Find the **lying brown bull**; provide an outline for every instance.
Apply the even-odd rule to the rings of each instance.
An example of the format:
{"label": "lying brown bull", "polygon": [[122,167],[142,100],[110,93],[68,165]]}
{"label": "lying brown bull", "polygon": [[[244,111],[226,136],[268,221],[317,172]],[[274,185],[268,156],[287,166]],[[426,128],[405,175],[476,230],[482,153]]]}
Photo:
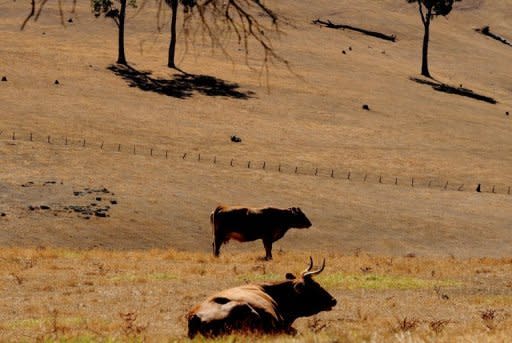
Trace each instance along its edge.
{"label": "lying brown bull", "polygon": [[188,336],[192,338],[199,334],[210,337],[236,332],[241,333],[262,333],[266,334],[279,333],[294,333],[295,331],[291,326],[297,318],[310,316],[323,311],[330,311],[336,304],[336,300],[311,277],[321,273],[325,267],[325,258],[321,268],[315,271],[311,271],[314,262],[310,257],[310,266],[297,278],[289,273],[285,274],[287,280],[279,282],[246,285],[222,291],[210,297],[202,303],[194,307],[187,315],[188,323]]}
{"label": "lying brown bull", "polygon": [[213,236],[213,252],[215,256],[219,256],[221,245],[232,239],[242,242],[253,241],[258,239],[262,239],[266,253],[265,259],[269,260],[272,259],[272,243],[283,237],[290,228],[309,228],[312,224],[300,208],[295,208],[281,209],[269,207],[261,208],[219,206],[210,214],[210,221],[212,226]]}

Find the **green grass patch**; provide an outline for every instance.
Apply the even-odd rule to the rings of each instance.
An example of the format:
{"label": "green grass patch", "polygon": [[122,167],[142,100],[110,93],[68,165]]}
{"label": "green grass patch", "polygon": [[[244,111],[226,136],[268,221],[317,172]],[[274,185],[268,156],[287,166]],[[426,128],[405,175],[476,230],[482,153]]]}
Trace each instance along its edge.
{"label": "green grass patch", "polygon": [[[315,278],[323,287],[328,288],[357,289],[423,289],[435,287],[452,287],[459,286],[461,283],[451,280],[432,280],[406,276],[371,274],[364,274],[360,275],[337,273],[331,273],[333,274],[321,275]],[[246,274],[238,276],[239,281],[261,282],[268,281],[277,281],[284,280],[283,275],[271,274]]]}
{"label": "green grass patch", "polygon": [[457,286],[461,283],[451,280],[432,280],[406,276],[372,274],[356,275],[348,275],[341,273],[334,273],[334,274],[319,276],[317,279],[320,284],[327,288],[363,289],[420,289],[431,288],[436,286],[443,287],[452,287]]}

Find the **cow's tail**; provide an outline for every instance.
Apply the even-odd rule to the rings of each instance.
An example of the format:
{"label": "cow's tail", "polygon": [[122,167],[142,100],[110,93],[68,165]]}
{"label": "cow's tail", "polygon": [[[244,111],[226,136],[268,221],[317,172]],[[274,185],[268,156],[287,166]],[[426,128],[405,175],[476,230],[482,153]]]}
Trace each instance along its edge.
{"label": "cow's tail", "polygon": [[212,229],[212,244],[213,252],[214,256],[218,256],[219,252],[220,246],[216,246],[222,244],[218,240],[216,236],[217,232],[216,231],[215,218],[222,208],[222,206],[217,206],[214,211],[211,212],[210,217],[210,221]]}

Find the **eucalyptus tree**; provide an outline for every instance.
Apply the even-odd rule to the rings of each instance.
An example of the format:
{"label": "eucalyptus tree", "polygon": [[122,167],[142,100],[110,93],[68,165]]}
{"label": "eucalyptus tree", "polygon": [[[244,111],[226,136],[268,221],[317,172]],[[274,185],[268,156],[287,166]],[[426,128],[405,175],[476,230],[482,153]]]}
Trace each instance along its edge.
{"label": "eucalyptus tree", "polygon": [[133,7],[137,7],[136,0],[91,0],[91,4],[92,10],[95,16],[98,17],[102,14],[106,17],[111,18],[118,27],[118,53],[117,64],[128,65],[126,58],[125,51],[125,28],[126,10],[127,6]]}
{"label": "eucalyptus tree", "polygon": [[418,9],[424,28],[424,32],[422,52],[422,58],[421,75],[431,78],[428,65],[428,54],[430,35],[430,25],[433,19],[438,16],[447,16],[452,10],[454,2],[462,0],[405,0],[409,3],[418,3]]}

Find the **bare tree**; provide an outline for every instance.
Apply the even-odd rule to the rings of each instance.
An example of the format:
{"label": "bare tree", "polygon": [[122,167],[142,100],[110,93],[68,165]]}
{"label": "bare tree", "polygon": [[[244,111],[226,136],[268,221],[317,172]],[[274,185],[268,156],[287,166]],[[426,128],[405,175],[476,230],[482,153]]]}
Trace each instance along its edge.
{"label": "bare tree", "polygon": [[[158,4],[157,19],[157,25],[160,30],[161,16],[166,13],[163,9],[167,6],[171,9],[170,27],[171,35],[168,53],[168,66],[176,69],[175,55],[177,40],[177,19],[180,6],[183,10],[183,28],[185,33],[184,42],[188,43],[189,33],[193,27],[195,32],[200,32],[210,39],[212,47],[219,48],[226,56],[230,56],[224,43],[226,38],[231,38],[230,34],[234,34],[238,42],[242,46],[248,65],[249,45],[251,40],[256,41],[263,51],[263,67],[268,72],[269,64],[274,61],[278,61],[289,67],[289,62],[277,53],[272,44],[272,35],[281,33],[280,26],[287,21],[260,0],[153,0]],[[118,27],[118,56],[117,63],[127,65],[124,40],[126,11],[127,6],[137,7],[137,0],[90,0],[93,13],[97,16],[104,15],[111,18]],[[22,29],[33,16],[36,21],[48,0],[41,0],[36,4],[36,0],[31,0],[31,11],[22,24]],[[57,0],[60,13],[61,23],[64,25],[62,5],[63,0]],[[73,0],[72,12],[74,12],[77,0]],[[141,0],[141,9],[148,0]]]}
{"label": "bare tree", "polygon": [[439,16],[446,16],[451,12],[453,5],[454,1],[462,1],[460,0],[405,0],[409,3],[418,3],[418,8],[422,22],[424,26],[424,33],[422,53],[422,58],[421,75],[431,78],[428,66],[428,53],[430,34],[430,24],[434,17]]}
{"label": "bare tree", "polygon": [[264,50],[263,65],[268,69],[269,62],[276,60],[288,66],[288,61],[276,53],[272,43],[270,32],[281,33],[280,25],[285,19],[259,0],[156,0],[158,4],[158,24],[162,13],[162,2],[166,3],[171,9],[170,28],[171,34],[168,55],[168,66],[176,69],[175,56],[177,37],[176,30],[178,10],[180,5],[183,9],[184,16],[183,23],[184,32],[188,34],[192,28],[198,29],[209,38],[213,46],[218,48],[229,56],[223,41],[225,36],[233,32],[238,42],[242,46],[247,58],[249,51],[249,42],[252,38]]}
{"label": "bare tree", "polygon": [[[47,4],[48,0],[40,0],[37,6],[35,0],[31,0],[31,9],[28,15],[24,20],[21,25],[20,30],[23,30],[26,26],[29,20],[33,17],[35,22],[39,19],[39,18],[45,5]],[[57,0],[58,6],[61,24],[64,25],[64,14],[62,4],[62,0]],[[73,0],[73,6],[72,10],[73,12],[76,6],[76,0]]]}

